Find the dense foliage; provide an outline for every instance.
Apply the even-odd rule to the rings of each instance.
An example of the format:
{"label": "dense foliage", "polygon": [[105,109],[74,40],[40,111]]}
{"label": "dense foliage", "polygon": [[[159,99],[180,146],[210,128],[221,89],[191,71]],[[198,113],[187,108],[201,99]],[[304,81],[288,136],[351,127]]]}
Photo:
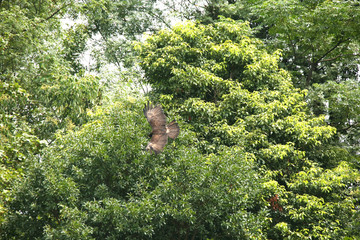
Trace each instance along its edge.
{"label": "dense foliage", "polygon": [[295,76],[293,80],[296,85],[302,87],[308,87],[315,83],[323,83],[329,80],[335,80],[339,81],[354,78],[358,71],[359,55],[359,37],[360,5],[357,0],[351,1],[346,0],[334,1],[322,0],[318,1],[286,0],[277,1],[273,0],[262,0],[258,1],[248,0],[209,0],[204,6],[204,11],[197,11],[198,18],[207,23],[216,21],[222,16],[249,21],[252,27],[257,31],[256,35],[265,40],[269,48],[283,50],[282,66],[290,71]]}
{"label": "dense foliage", "polygon": [[[307,96],[318,104],[312,104],[313,111],[318,114],[326,114],[340,124],[332,125],[337,128],[338,133],[341,137],[346,139],[347,148],[354,148],[350,151],[356,152],[359,147],[359,141],[348,140],[359,134],[359,127],[351,127],[351,131],[344,131],[349,123],[356,123],[355,111],[346,107],[347,101],[340,100],[344,103],[337,106],[339,111],[344,112],[348,118],[341,117],[330,111],[323,111],[323,106],[335,100],[329,94],[319,95],[319,87],[326,92],[330,92],[334,82],[341,90],[341,96],[353,95],[353,89],[359,89],[360,40],[360,5],[358,0],[323,1],[283,0],[279,1],[267,0],[256,1],[250,0],[212,0],[204,2],[196,0],[192,0],[192,11],[186,16],[195,16],[204,23],[211,23],[218,20],[220,16],[224,16],[249,21],[257,37],[263,39],[268,49],[281,49],[282,53],[281,62],[281,67],[288,70],[293,76],[292,80],[295,85],[303,89],[310,89],[314,92]],[[348,87],[347,81],[351,81],[352,88]],[[312,84],[320,84],[314,90]],[[204,6],[200,7],[202,2]]]}
{"label": "dense foliage", "polygon": [[92,76],[83,74],[74,74],[69,59],[67,60],[63,53],[64,51],[71,52],[66,45],[61,45],[61,40],[70,36],[61,30],[59,17],[65,13],[64,9],[72,3],[65,1],[44,1],[37,6],[37,1],[0,1],[0,84],[0,138],[1,189],[0,195],[3,200],[7,198],[9,180],[21,174],[22,162],[27,158],[37,153],[44,145],[54,140],[54,132],[86,122],[86,109],[91,107],[98,101],[101,90],[98,79]]}
{"label": "dense foliage", "polygon": [[80,131],[71,132],[65,136],[58,138],[56,144],[45,150],[41,159],[34,159],[28,170],[26,180],[17,183],[13,193],[14,199],[9,206],[8,219],[4,225],[5,231],[2,236],[7,239],[33,239],[39,237],[58,239],[96,239],[103,238],[140,239],[151,237],[158,239],[167,239],[177,236],[182,239],[188,236],[239,239],[263,235],[262,229],[268,222],[266,217],[265,202],[261,201],[263,188],[260,179],[253,166],[253,156],[246,154],[240,149],[223,149],[216,155],[201,155],[193,145],[194,137],[191,132],[183,131],[179,139],[168,146],[162,155],[148,155],[144,150],[147,140],[147,135],[150,130],[145,118],[139,116],[142,112],[140,101],[131,98],[114,103],[110,108],[98,109],[92,121],[84,126]]}
{"label": "dense foliage", "polygon": [[[359,86],[359,39],[360,5],[358,1],[238,0],[115,0],[57,0],[44,0],[0,1],[0,239],[281,239],[356,239],[360,235]],[[168,143],[163,153],[154,156],[143,150],[149,139],[150,127],[142,113],[143,104],[149,99],[161,103],[169,120],[177,119],[182,130],[179,138]],[[174,17],[191,20],[171,27]]]}
{"label": "dense foliage", "polygon": [[349,163],[350,154],[329,144],[335,133],[335,129],[325,124],[324,116],[316,117],[309,112],[305,99],[306,92],[293,87],[288,73],[278,67],[277,62],[279,57],[279,53],[269,54],[263,50],[263,45],[257,40],[250,37],[250,27],[245,23],[237,23],[232,20],[224,19],[212,25],[198,25],[190,22],[177,26],[171,31],[163,31],[156,35],[149,37],[145,43],[138,46],[146,76],[146,81],[154,87],[153,92],[154,97],[161,100],[188,121],[200,139],[198,146],[204,153],[215,152],[223,146],[241,146],[247,152],[255,155],[258,167],[273,179],[272,183],[277,189],[273,193],[280,205],[273,205],[272,226],[268,233],[269,238],[290,237],[306,238],[310,237],[329,238],[338,238],[345,234],[345,229],[351,222],[355,203],[349,187],[358,180],[360,175]]}

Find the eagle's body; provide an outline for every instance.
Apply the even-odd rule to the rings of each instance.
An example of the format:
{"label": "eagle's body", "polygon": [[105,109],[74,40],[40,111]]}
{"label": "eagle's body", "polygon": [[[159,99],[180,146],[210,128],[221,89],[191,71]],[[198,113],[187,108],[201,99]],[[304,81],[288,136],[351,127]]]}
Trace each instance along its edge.
{"label": "eagle's body", "polygon": [[160,105],[154,106],[149,104],[149,101],[145,106],[144,110],[144,114],[152,129],[151,138],[149,143],[145,149],[150,152],[154,152],[157,154],[161,152],[168,141],[168,137],[175,139],[179,134],[180,129],[178,125],[175,120],[168,124],[166,124],[166,117]]}

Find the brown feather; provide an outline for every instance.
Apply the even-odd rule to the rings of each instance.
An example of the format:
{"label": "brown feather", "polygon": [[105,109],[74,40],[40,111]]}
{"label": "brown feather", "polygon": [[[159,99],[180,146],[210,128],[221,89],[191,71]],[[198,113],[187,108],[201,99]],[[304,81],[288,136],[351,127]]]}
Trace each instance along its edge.
{"label": "brown feather", "polygon": [[165,130],[166,121],[166,117],[161,107],[161,106],[158,105],[154,107],[155,106],[150,105],[148,101],[148,103],[144,109],[144,113],[149,123],[153,130],[156,128],[164,128]]}
{"label": "brown feather", "polygon": [[167,143],[168,141],[168,136],[165,134],[154,134],[151,139],[147,147],[147,150],[151,152],[152,151],[153,151],[157,154],[161,152]]}
{"label": "brown feather", "polygon": [[178,124],[177,124],[174,119],[173,121],[166,126],[166,132],[170,138],[175,139],[179,134],[180,129],[179,128]]}
{"label": "brown feather", "polygon": [[152,129],[152,136],[150,141],[146,148],[150,152],[154,152],[157,154],[161,152],[168,141],[168,137],[175,139],[179,134],[180,129],[174,119],[170,124],[166,125],[166,117],[160,105],[153,106],[148,101],[144,109],[144,114]]}

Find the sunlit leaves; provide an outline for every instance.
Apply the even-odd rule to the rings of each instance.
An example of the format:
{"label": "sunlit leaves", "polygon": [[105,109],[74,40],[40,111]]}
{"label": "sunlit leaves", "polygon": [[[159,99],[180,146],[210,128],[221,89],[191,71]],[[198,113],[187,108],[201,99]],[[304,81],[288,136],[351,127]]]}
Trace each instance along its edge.
{"label": "sunlit leaves", "polygon": [[262,179],[254,169],[254,156],[243,152],[240,148],[224,148],[216,154],[203,155],[195,147],[193,134],[184,129],[177,140],[167,145],[163,153],[159,155],[152,155],[145,152],[144,147],[148,140],[147,136],[149,128],[145,118],[139,116],[142,112],[142,102],[123,99],[106,108],[101,108],[93,115],[93,120],[77,131],[70,132],[66,135],[59,135],[55,143],[44,151],[41,158],[32,162],[25,179],[17,183],[12,195],[14,200],[9,203],[10,208],[3,228],[2,237],[9,238],[38,237],[75,238],[83,234],[82,238],[92,239],[105,238],[120,238],[124,239],[143,238],[166,239],[176,236],[183,238],[187,236],[202,237],[221,237],[225,235],[233,239],[240,239],[258,236],[265,238],[264,230],[268,223],[265,207],[266,202],[262,200]]}
{"label": "sunlit leaves", "polygon": [[295,228],[291,229],[281,229],[283,236],[287,236],[291,238],[297,237],[302,238],[312,237],[323,238],[327,238],[327,236],[334,236],[341,237],[345,232],[344,220],[348,217],[350,212],[344,211],[342,210],[352,206],[351,199],[345,198],[341,205],[331,201],[325,201],[322,197],[318,197],[306,194],[302,195],[295,195],[294,202],[289,207],[289,214],[292,224],[295,226],[301,222],[306,223],[307,227],[300,229]]}
{"label": "sunlit leaves", "polygon": [[[326,124],[326,115],[315,116],[310,113],[306,101],[307,91],[294,88],[288,72],[279,68],[280,52],[268,53],[263,50],[260,42],[250,37],[247,25],[230,20],[222,19],[215,23],[204,26],[200,24],[186,23],[170,31],[163,31],[147,38],[146,42],[136,46],[141,58],[141,65],[145,71],[146,82],[154,87],[153,96],[161,95],[167,105],[177,111],[193,127],[200,141],[196,144],[200,150],[207,153],[216,153],[224,146],[232,147],[239,146],[255,156],[257,165],[265,175],[274,179],[272,184],[270,180],[264,184],[268,189],[265,198],[270,202],[272,225],[267,236],[275,239],[281,237],[299,237],[334,238],[344,234],[345,225],[349,224],[353,215],[354,199],[355,195],[348,197],[346,187],[357,185],[359,174],[347,163],[348,157],[346,153],[343,160],[339,149],[330,145],[336,133],[336,129]],[[320,223],[325,218],[328,225]],[[326,210],[333,212],[327,216]],[[237,31],[232,31],[233,28],[241,28]]]}
{"label": "sunlit leaves", "polygon": [[357,23],[360,17],[360,11],[357,1],[262,1],[255,4],[250,2],[252,12],[257,18],[258,23],[269,29],[269,34],[268,38],[270,45],[284,50],[284,56],[286,64],[286,68],[291,70],[294,75],[299,78],[293,80],[301,86],[305,86],[309,87],[312,83],[318,82],[322,83],[327,80],[332,79],[344,80],[356,74],[357,69],[355,56],[358,55],[358,40],[360,32]]}
{"label": "sunlit leaves", "polygon": [[335,81],[353,79],[357,75],[358,69],[359,44],[358,40],[360,35],[358,24],[360,16],[360,10],[358,1],[341,0],[337,1],[329,1],[269,0],[256,1],[249,0],[245,1],[205,1],[203,10],[194,14],[199,20],[208,24],[218,21],[222,16],[249,21],[257,36],[265,40],[267,47],[274,50],[279,49],[283,50],[282,66],[291,72],[295,76],[292,80],[298,86],[308,88],[314,83],[323,83],[329,80]]}
{"label": "sunlit leaves", "polygon": [[313,166],[297,173],[293,180],[289,185],[292,189],[298,192],[310,192],[315,195],[322,196],[327,195],[331,199],[337,199],[342,196],[338,196],[335,194],[330,194],[328,193],[336,192],[340,189],[345,189],[350,186],[351,183],[355,181],[359,181],[359,177],[355,169],[352,169],[350,165],[345,162],[341,162],[337,167],[324,171],[319,167]]}

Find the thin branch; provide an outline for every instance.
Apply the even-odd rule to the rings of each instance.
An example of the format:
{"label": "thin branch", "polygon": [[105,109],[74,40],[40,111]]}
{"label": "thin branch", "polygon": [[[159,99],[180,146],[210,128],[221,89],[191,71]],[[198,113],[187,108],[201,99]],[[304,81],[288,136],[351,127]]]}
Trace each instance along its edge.
{"label": "thin branch", "polygon": [[343,128],[340,130],[347,131],[352,128],[358,128],[359,124],[360,123],[357,123],[355,124],[347,126],[349,127]]}
{"label": "thin branch", "polygon": [[314,64],[317,64],[322,61],[323,57],[324,58],[330,53],[343,43],[347,41],[348,40],[350,40],[348,39],[346,40],[341,40],[337,43],[322,56],[316,61],[315,60]]}
{"label": "thin branch", "polygon": [[170,25],[161,17],[157,14],[153,13],[150,11],[146,12],[151,16],[156,18],[162,22],[164,22],[162,23],[166,25],[166,28],[167,26],[170,30],[172,28],[171,25]]}
{"label": "thin branch", "polygon": [[[310,64],[308,73],[306,79],[306,85],[309,86],[312,79],[313,72],[316,70],[318,63],[319,63],[329,54],[333,51],[339,46],[343,43],[347,41],[348,39],[346,40],[341,40],[338,42],[324,54],[317,60],[316,61],[312,61],[311,59],[308,60],[309,64]],[[313,54],[315,51],[315,49],[312,49]],[[315,55],[314,53],[313,56]]]}
{"label": "thin branch", "polygon": [[51,14],[50,16],[46,18],[41,21],[40,22],[40,23],[46,21],[50,19],[60,12],[62,10],[70,4],[66,4],[64,5]]}
{"label": "thin branch", "polygon": [[357,54],[354,53],[350,54],[340,54],[332,58],[326,59],[325,59],[319,62],[321,62],[332,61],[337,59],[338,58],[344,57],[347,56],[355,56],[353,57],[358,56],[360,56],[360,54]]}
{"label": "thin branch", "polygon": [[[43,19],[40,21],[33,23],[32,24],[33,27],[35,27],[39,24],[44,22],[52,18],[57,14],[63,9],[69,5],[71,4],[66,4],[64,5],[60,8],[58,9],[54,12],[48,17],[44,19]],[[30,29],[24,29],[21,31],[26,32]]]}
{"label": "thin branch", "polygon": [[286,27],[288,31],[286,31],[286,35],[288,39],[288,40],[290,43],[290,47],[292,50],[294,58],[293,65],[294,65],[297,59],[297,55],[295,47],[295,44],[293,43],[295,40],[293,41],[290,34],[288,33],[290,32],[287,26]]}

